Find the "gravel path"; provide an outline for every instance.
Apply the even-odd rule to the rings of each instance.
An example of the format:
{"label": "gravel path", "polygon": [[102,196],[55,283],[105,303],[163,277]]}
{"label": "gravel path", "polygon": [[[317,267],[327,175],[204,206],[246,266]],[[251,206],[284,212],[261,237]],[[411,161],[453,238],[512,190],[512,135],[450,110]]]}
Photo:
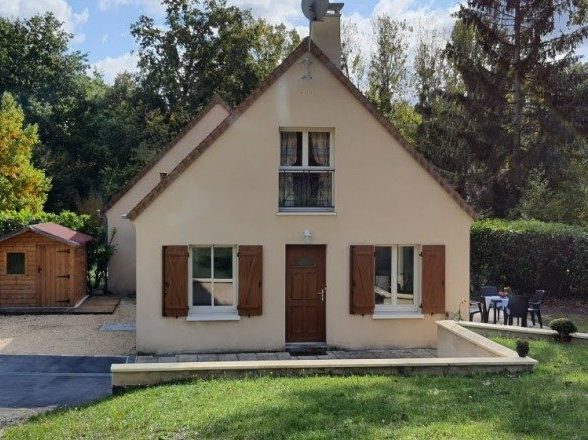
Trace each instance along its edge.
{"label": "gravel path", "polygon": [[135,332],[102,332],[98,330],[103,324],[112,323],[135,323],[135,300],[123,299],[113,314],[109,315],[42,315],[0,316],[0,354],[32,354],[93,356],[126,355],[135,353]]}

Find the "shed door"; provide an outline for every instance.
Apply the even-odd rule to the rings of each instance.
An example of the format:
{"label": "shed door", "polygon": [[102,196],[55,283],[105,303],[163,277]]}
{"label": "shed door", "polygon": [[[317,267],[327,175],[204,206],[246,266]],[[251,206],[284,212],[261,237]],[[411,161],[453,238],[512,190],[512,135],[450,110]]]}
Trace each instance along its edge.
{"label": "shed door", "polygon": [[70,305],[70,294],[72,273],[71,272],[71,251],[67,246],[59,245],[39,245],[37,248],[38,268],[38,282],[39,302],[41,306],[52,306],[57,307]]}

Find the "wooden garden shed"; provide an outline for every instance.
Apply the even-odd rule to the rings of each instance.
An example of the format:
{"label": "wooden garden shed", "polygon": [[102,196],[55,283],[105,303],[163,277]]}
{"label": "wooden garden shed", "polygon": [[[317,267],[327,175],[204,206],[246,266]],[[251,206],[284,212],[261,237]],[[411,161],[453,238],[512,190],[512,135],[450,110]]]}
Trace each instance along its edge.
{"label": "wooden garden shed", "polygon": [[86,274],[87,270],[87,257],[86,246],[93,238],[87,235],[54,223],[42,223],[29,226],[19,231],[0,237],[0,307],[73,307],[87,294]]}

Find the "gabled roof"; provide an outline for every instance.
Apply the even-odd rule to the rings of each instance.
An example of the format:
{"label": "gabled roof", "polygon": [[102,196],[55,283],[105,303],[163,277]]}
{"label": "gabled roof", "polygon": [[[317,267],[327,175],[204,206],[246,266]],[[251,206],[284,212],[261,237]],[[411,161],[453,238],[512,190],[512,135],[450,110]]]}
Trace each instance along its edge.
{"label": "gabled roof", "polygon": [[30,225],[16,232],[5,235],[0,238],[0,242],[10,239],[30,231],[46,237],[52,239],[74,246],[79,246],[84,245],[93,240],[93,237],[88,235],[71,229],[52,222],[43,223]]}
{"label": "gabled roof", "polygon": [[372,115],[399,143],[433,178],[469,216],[475,219],[479,217],[477,213],[441,175],[435,170],[434,166],[407,141],[381,112],[371,103],[314,42],[309,42],[307,37],[302,42],[269,76],[254,92],[250,95],[189,154],[130,211],[127,216],[130,220],[134,220],[204,152],[211,145],[269,88],[310,48],[311,52]]}
{"label": "gabled roof", "polygon": [[231,107],[219,96],[215,95],[211,101],[184,127],[180,133],[157,154],[151,162],[144,167],[120,190],[114,195],[110,199],[103,207],[103,212],[107,212],[151,170],[157,163],[181,141],[217,104],[221,106],[230,114],[232,111]]}

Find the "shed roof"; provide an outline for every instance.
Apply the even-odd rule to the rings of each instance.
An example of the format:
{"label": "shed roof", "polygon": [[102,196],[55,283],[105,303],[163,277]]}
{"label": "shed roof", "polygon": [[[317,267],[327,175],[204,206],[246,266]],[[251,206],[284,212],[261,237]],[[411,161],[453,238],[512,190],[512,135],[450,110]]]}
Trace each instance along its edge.
{"label": "shed roof", "polygon": [[63,242],[70,245],[77,246],[82,246],[93,240],[93,237],[52,222],[43,223],[30,225],[18,231],[0,237],[0,242],[4,241],[22,234],[29,231],[42,235],[48,238]]}

